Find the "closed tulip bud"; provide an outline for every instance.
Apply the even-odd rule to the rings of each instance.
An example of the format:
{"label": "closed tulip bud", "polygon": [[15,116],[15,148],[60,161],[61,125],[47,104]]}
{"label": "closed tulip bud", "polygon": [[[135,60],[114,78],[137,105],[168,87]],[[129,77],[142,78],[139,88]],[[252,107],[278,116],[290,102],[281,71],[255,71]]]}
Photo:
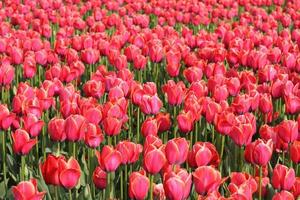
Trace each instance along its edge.
{"label": "closed tulip bud", "polygon": [[91,148],[95,148],[99,146],[100,144],[104,139],[104,137],[101,130],[99,126],[92,123],[86,123],[85,126],[85,133],[84,140],[86,145]]}
{"label": "closed tulip bud", "polygon": [[235,143],[236,144],[240,146],[247,145],[250,143],[253,135],[253,131],[254,129],[251,124],[247,123],[248,124],[241,124],[233,126],[233,127],[230,132],[229,135],[233,140]]}
{"label": "closed tulip bud", "polygon": [[25,200],[29,199],[42,200],[44,197],[46,193],[47,192],[39,192],[37,187],[37,183],[36,179],[33,178],[28,181],[24,181],[20,182],[17,186],[13,186],[12,188],[12,192],[15,200]]}
{"label": "closed tulip bud", "polygon": [[60,185],[59,174],[59,160],[62,159],[66,159],[62,156],[57,157],[49,153],[45,161],[43,161],[45,162],[40,164],[40,167],[42,175],[46,184],[48,184],[56,186]]}
{"label": "closed tulip bud", "polygon": [[188,155],[189,143],[185,138],[175,138],[173,139],[168,141],[165,148],[165,154],[169,164],[177,164],[179,165],[185,162],[187,158]]}
{"label": "closed tulip bud", "polygon": [[105,189],[107,185],[107,173],[103,170],[102,170],[100,166],[97,166],[94,171],[93,174],[93,183],[95,184],[96,188],[101,189]]}
{"label": "closed tulip bud", "polygon": [[158,148],[153,145],[150,145],[145,149],[143,163],[145,169],[148,173],[155,174],[159,173],[161,169],[162,169],[166,162],[167,161],[164,153],[161,148],[164,146],[162,146],[159,148]]}
{"label": "closed tulip bud", "polygon": [[265,166],[270,160],[272,155],[273,149],[273,144],[272,140],[269,140],[265,143],[263,140],[259,139],[246,146],[245,151],[245,157],[246,161],[250,162],[250,163],[259,165],[260,166]]}
{"label": "closed tulip bud", "polygon": [[158,113],[155,117],[156,121],[157,119],[158,127],[158,132],[164,132],[170,129],[171,125],[171,123],[170,114],[168,113]]}
{"label": "closed tulip bud", "polygon": [[293,114],[295,114],[299,112],[300,110],[300,97],[296,96],[292,94],[291,94],[287,96],[284,96],[285,102],[285,109],[286,113]]}
{"label": "closed tulip bud", "polygon": [[178,177],[175,175],[167,175],[167,179],[166,177],[163,184],[164,185],[164,189],[166,197],[171,200],[182,200],[184,197],[184,189],[185,185],[183,181]]}
{"label": "closed tulip bud", "polygon": [[296,180],[293,186],[291,191],[296,199],[298,197],[300,196],[300,177],[296,177]]}
{"label": "closed tulip bud", "polygon": [[106,117],[102,122],[102,124],[105,134],[109,136],[113,136],[117,135],[121,132],[122,124],[123,124],[122,121],[114,117]]}
{"label": "closed tulip bud", "polygon": [[201,81],[203,74],[203,70],[202,72],[201,68],[197,67],[190,67],[186,69],[183,72],[183,74],[185,78],[189,83],[198,82],[196,81]]}
{"label": "closed tulip bud", "polygon": [[14,153],[21,155],[27,155],[29,152],[37,142],[37,139],[30,139],[28,132],[22,129],[17,129],[13,134],[12,132],[13,148]]}
{"label": "closed tulip bud", "polygon": [[221,173],[214,168],[210,166],[200,166],[202,167],[198,167],[193,173],[193,178],[195,189],[196,192],[200,195],[204,195],[210,193],[214,191],[217,191],[219,187],[222,182]]}
{"label": "closed tulip bud", "polygon": [[184,83],[182,82],[175,83],[173,80],[169,80],[166,84],[162,86],[162,91],[166,94],[168,99],[168,103],[173,106],[180,105],[182,102],[185,96],[185,93],[186,89]]}
{"label": "closed tulip bud", "polygon": [[188,132],[192,131],[194,123],[194,117],[192,113],[193,112],[188,111],[187,112],[183,112],[178,115],[177,118],[178,127],[181,132],[186,133],[190,133]]}
{"label": "closed tulip bud", "polygon": [[147,58],[144,56],[140,54],[139,54],[135,56],[134,55],[133,64],[134,68],[138,70],[143,70],[146,66],[147,62]]}
{"label": "closed tulip bud", "polygon": [[162,106],[162,102],[157,95],[150,96],[148,95],[143,95],[141,99],[140,106],[142,112],[146,114],[157,114]]}
{"label": "closed tulip bud", "polygon": [[65,121],[65,126],[64,130],[66,134],[66,138],[67,140],[75,142],[75,141],[79,141],[83,139],[84,139],[84,124],[86,123],[86,119],[83,116],[79,115],[70,115]]}
{"label": "closed tulip bud", "polygon": [[142,123],[141,128],[141,132],[144,137],[145,137],[149,135],[153,135],[157,136],[158,130],[158,124],[156,119],[151,117],[149,118],[148,118]]}
{"label": "closed tulip bud", "polygon": [[88,64],[95,64],[99,59],[99,55],[100,55],[98,50],[92,49],[93,48],[89,48],[84,50],[83,50],[81,54],[81,57],[82,61]]}
{"label": "closed tulip bud", "polygon": [[284,190],[285,191],[282,191],[278,193],[277,193],[273,196],[272,200],[293,200],[295,199],[293,195],[289,192]]}
{"label": "closed tulip bud", "polygon": [[66,134],[64,130],[65,123],[65,119],[53,118],[49,121],[48,126],[48,133],[50,134],[50,138],[54,141],[61,141],[61,142],[65,140],[66,138]]}
{"label": "closed tulip bud", "polygon": [[264,94],[260,96],[259,104],[259,108],[261,112],[265,114],[273,111],[272,99],[270,94]]}
{"label": "closed tulip bud", "polygon": [[289,151],[290,149],[290,157],[293,162],[298,164],[300,161],[300,141],[294,141],[291,145]]}
{"label": "closed tulip bud", "polygon": [[150,182],[144,171],[139,171],[141,172],[132,172],[134,173],[130,174],[129,181],[129,196],[131,199],[142,200],[146,198],[147,196],[150,185]]}
{"label": "closed tulip bud", "polygon": [[278,125],[277,126],[277,132],[279,136],[284,142],[289,143],[290,143],[294,141],[298,138],[298,123],[296,121],[290,120],[284,120]]}
{"label": "closed tulip bud", "polygon": [[41,49],[43,50],[40,50],[36,52],[35,53],[35,59],[37,63],[38,64],[42,65],[46,65],[47,63],[47,55],[48,57],[47,52],[45,49]]}
{"label": "closed tulip bud", "polygon": [[120,152],[112,147],[111,147],[107,145],[103,147],[101,153],[98,151],[96,151],[96,156],[98,160],[99,165],[108,172],[111,172],[116,171],[117,167],[118,168],[122,161],[122,156]]}
{"label": "closed tulip bud", "polygon": [[118,56],[118,57],[114,59],[114,66],[119,70],[121,70],[127,68],[127,59],[125,55],[122,55]]}
{"label": "closed tulip bud", "polygon": [[283,165],[279,164],[277,164],[273,170],[272,183],[272,184],[275,189],[282,190],[290,190],[293,186],[295,182],[296,178],[295,177],[295,172],[293,168],[289,168]]}
{"label": "closed tulip bud", "polygon": [[128,141],[120,141],[116,147],[116,148],[122,155],[122,164],[126,164],[129,163],[131,164],[136,162],[137,160],[138,162],[139,157],[143,150],[143,146],[139,144],[136,144],[132,142]]}

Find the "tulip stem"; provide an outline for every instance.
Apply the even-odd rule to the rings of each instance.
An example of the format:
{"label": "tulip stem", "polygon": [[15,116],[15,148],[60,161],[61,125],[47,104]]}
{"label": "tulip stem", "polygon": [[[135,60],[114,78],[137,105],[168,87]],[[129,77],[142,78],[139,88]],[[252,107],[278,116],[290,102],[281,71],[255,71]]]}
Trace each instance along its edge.
{"label": "tulip stem", "polygon": [[259,200],[263,199],[262,198],[262,166],[259,166]]}
{"label": "tulip stem", "polygon": [[120,179],[121,177],[120,184],[121,194],[121,198],[124,199],[123,192],[123,171],[121,168],[120,175],[121,176]]}
{"label": "tulip stem", "polygon": [[25,155],[24,155],[22,156],[21,157],[21,168],[20,177],[21,181],[25,181]]}
{"label": "tulip stem", "polygon": [[125,194],[125,200],[127,200],[127,186],[128,176],[127,178],[128,174],[128,168],[126,163],[125,168],[125,185],[124,183],[125,187],[125,192],[126,196]]}
{"label": "tulip stem", "polygon": [[6,142],[5,133],[3,130],[2,135],[2,155],[3,169],[4,185],[4,191],[6,191],[6,186],[7,182],[6,179],[7,181],[6,172],[6,146],[5,148]]}
{"label": "tulip stem", "polygon": [[154,175],[151,175],[151,173],[149,178],[150,180],[150,187],[149,194],[150,192],[149,196],[149,200],[153,200],[153,186],[152,188],[153,183]]}
{"label": "tulip stem", "polygon": [[58,191],[58,186],[54,186],[55,194],[55,199],[58,200],[59,200]]}
{"label": "tulip stem", "polygon": [[72,192],[70,188],[68,194],[69,192],[69,200],[72,200]]}
{"label": "tulip stem", "polygon": [[296,167],[296,176],[298,176],[299,172],[299,164],[297,162]]}
{"label": "tulip stem", "polygon": [[138,106],[137,113],[137,141],[139,144],[140,136],[140,109]]}

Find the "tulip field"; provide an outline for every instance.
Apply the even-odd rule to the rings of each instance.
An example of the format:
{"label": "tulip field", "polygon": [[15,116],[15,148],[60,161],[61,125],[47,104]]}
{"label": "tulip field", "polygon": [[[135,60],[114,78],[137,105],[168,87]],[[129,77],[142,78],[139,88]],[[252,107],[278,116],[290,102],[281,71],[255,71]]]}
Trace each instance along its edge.
{"label": "tulip field", "polygon": [[0,199],[33,200],[130,200],[298,200],[300,196],[300,0],[1,0],[0,8]]}

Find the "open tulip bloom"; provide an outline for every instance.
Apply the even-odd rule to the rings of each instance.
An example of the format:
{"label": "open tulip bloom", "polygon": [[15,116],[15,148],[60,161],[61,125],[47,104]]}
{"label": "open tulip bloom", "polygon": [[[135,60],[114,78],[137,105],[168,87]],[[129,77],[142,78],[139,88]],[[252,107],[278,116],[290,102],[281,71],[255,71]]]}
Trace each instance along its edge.
{"label": "open tulip bloom", "polygon": [[2,0],[0,6],[0,199],[32,200],[49,199],[103,199],[196,200],[243,200],[300,199],[300,0],[294,0],[138,0]]}

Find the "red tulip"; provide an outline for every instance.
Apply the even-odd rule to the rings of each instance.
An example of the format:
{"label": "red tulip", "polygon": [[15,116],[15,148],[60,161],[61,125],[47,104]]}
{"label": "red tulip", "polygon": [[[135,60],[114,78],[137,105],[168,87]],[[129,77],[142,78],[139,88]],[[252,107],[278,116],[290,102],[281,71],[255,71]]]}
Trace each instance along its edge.
{"label": "red tulip", "polygon": [[85,125],[85,129],[86,129],[84,138],[85,144],[91,148],[95,148],[99,146],[100,144],[104,139],[104,137],[101,130],[99,126],[92,123],[86,123]]}
{"label": "red tulip", "polygon": [[143,95],[141,98],[140,107],[142,112],[146,114],[157,114],[160,110],[161,106],[162,108],[162,103],[158,96],[156,95],[151,96],[147,95]]}
{"label": "red tulip", "polygon": [[10,113],[6,105],[2,104],[0,104],[0,129],[7,130],[11,125],[14,121],[15,117],[15,114],[14,113]]}
{"label": "red tulip", "polygon": [[44,179],[47,184],[57,185],[61,185],[67,189],[71,189],[76,186],[80,178],[81,174],[80,166],[77,161],[77,160],[72,157],[67,161],[66,161],[64,156],[61,156],[57,157],[51,154],[50,153],[45,161],[45,162],[40,165],[41,171]]}
{"label": "red tulip", "polygon": [[230,190],[231,195],[237,196],[237,195],[246,197],[246,199],[251,199],[253,194],[258,189],[258,185],[255,180],[252,176],[246,173],[238,172],[232,172],[230,176],[231,181],[229,185],[228,186],[229,192]]}
{"label": "red tulip", "polygon": [[270,94],[264,94],[260,96],[259,104],[259,108],[261,111],[261,112],[265,114],[273,111],[272,99]]}
{"label": "red tulip", "polygon": [[191,174],[189,174],[186,170],[182,169],[178,169],[180,170],[173,172],[172,171],[164,175],[164,180],[163,185],[165,194],[168,199],[179,199],[179,200],[188,198],[188,196],[189,196],[192,184],[192,179]]}
{"label": "red tulip", "polygon": [[284,120],[278,125],[277,126],[277,132],[279,136],[284,142],[289,143],[295,141],[298,137],[298,123],[296,121],[290,120]]}
{"label": "red tulip", "polygon": [[196,142],[193,146],[192,150],[189,152],[188,157],[188,162],[191,167],[198,167],[202,166],[211,165],[216,167],[219,165],[220,161],[219,155],[214,145],[208,142]]}
{"label": "red tulip", "polygon": [[41,200],[43,199],[46,193],[47,192],[39,192],[37,187],[37,183],[36,179],[33,178],[28,181],[24,181],[20,182],[17,186],[13,186],[12,188],[12,192],[15,200],[26,200],[30,199]]}
{"label": "red tulip", "polygon": [[275,189],[284,190],[290,190],[294,184],[296,179],[295,178],[295,173],[294,169],[286,167],[286,166],[279,164],[277,164],[274,169],[273,172],[272,180],[272,184]]}
{"label": "red tulip", "polygon": [[108,172],[112,172],[116,170],[118,168],[122,161],[122,154],[117,150],[107,145],[103,147],[101,153],[98,151],[96,151],[96,156],[98,160],[99,165]]}
{"label": "red tulip", "polygon": [[65,121],[65,128],[64,128],[66,135],[66,139],[73,142],[82,140],[84,137],[84,124],[86,123],[86,119],[83,116],[79,115],[70,115]]}
{"label": "red tulip", "polygon": [[155,117],[156,121],[157,119],[158,127],[158,131],[160,132],[164,132],[170,129],[171,125],[171,123],[170,114],[168,113],[158,113]]}
{"label": "red tulip", "polygon": [[286,191],[282,191],[278,193],[277,193],[273,196],[272,200],[292,200],[296,199],[294,197],[290,192]]}
{"label": "red tulip", "polygon": [[291,191],[293,194],[295,198],[299,197],[300,193],[300,178],[298,177],[296,177],[296,179]]}
{"label": "red tulip", "polygon": [[120,141],[116,147],[116,148],[122,155],[122,164],[133,163],[134,163],[137,161],[138,161],[141,151],[142,153],[143,147],[143,146],[139,144],[136,144],[132,142],[128,141]]}
{"label": "red tulip", "polygon": [[13,149],[14,153],[22,155],[25,155],[29,153],[29,152],[37,142],[37,139],[30,139],[29,135],[25,130],[21,129],[17,129],[13,134],[12,132],[13,145]]}
{"label": "red tulip", "polygon": [[151,117],[148,118],[142,123],[141,128],[141,132],[144,137],[148,136],[149,135],[153,135],[157,136],[158,130],[158,124],[156,119]]}
{"label": "red tulip", "polygon": [[173,139],[168,141],[165,148],[165,154],[169,164],[176,164],[180,165],[180,164],[184,163],[187,158],[188,155],[189,143],[185,138],[175,138]]}
{"label": "red tulip", "polygon": [[59,159],[59,177],[60,183],[63,187],[67,189],[71,189],[75,187],[78,183],[81,175],[81,171],[80,166],[76,159],[75,160],[72,156],[68,161],[66,161],[63,159]]}
{"label": "red tulip", "polygon": [[91,48],[86,48],[88,49],[83,50],[81,56],[82,61],[88,64],[95,64],[99,59],[99,51]]}
{"label": "red tulip", "polygon": [[89,97],[91,96],[95,98],[99,98],[102,97],[105,91],[105,88],[104,83],[103,83],[100,81],[93,80],[89,80],[84,84],[83,89],[84,93]]}
{"label": "red tulip", "polygon": [[29,133],[31,137],[35,137],[39,135],[44,125],[44,123],[43,121],[38,119],[35,115],[31,114],[28,114],[21,119],[23,119],[24,129]]}
{"label": "red tulip", "polygon": [[300,161],[300,141],[294,141],[291,145],[289,151],[290,149],[290,157],[293,162],[298,164]]}
{"label": "red tulip", "polygon": [[151,144],[145,149],[143,163],[144,167],[146,171],[152,174],[157,174],[162,169],[166,162],[167,161],[165,155],[161,149],[163,146],[160,148],[158,148]]}
{"label": "red tulip", "polygon": [[166,94],[168,99],[168,103],[173,106],[180,105],[182,102],[185,96],[185,91],[186,89],[184,83],[182,82],[175,83],[173,80],[169,80],[166,84],[162,86],[162,91]]}
{"label": "red tulip", "polygon": [[97,188],[101,189],[105,189],[107,185],[107,173],[103,170],[102,170],[100,166],[97,166],[94,171],[93,174],[93,182]]}
{"label": "red tulip", "polygon": [[132,199],[142,200],[146,198],[147,196],[150,185],[150,182],[146,175],[144,171],[139,171],[141,172],[132,172],[134,173],[130,174],[129,181],[129,197]]}
{"label": "red tulip", "polygon": [[193,174],[193,178],[196,192],[201,195],[204,195],[210,193],[214,191],[217,191],[219,187],[222,182],[221,173],[214,168],[210,166],[200,166],[202,167],[198,167]]}
{"label": "red tulip", "polygon": [[105,134],[107,134],[109,136],[113,136],[118,135],[121,131],[122,125],[123,125],[122,121],[116,118],[112,117],[106,117],[102,122],[103,127]]}
{"label": "red tulip", "polygon": [[257,140],[246,146],[245,151],[245,160],[253,164],[256,164],[260,166],[265,166],[270,160],[272,156],[273,148],[273,144],[272,140],[268,140],[266,143],[260,139]]}
{"label": "red tulip", "polygon": [[187,112],[183,112],[178,115],[177,118],[178,127],[180,131],[184,133],[188,133],[188,132],[192,131],[194,123],[194,117],[192,113],[193,112],[188,111]]}
{"label": "red tulip", "polygon": [[54,141],[61,141],[61,142],[65,140],[66,138],[66,134],[64,130],[65,125],[65,121],[66,120],[57,118],[53,118],[49,121],[48,126],[48,133],[50,134],[50,138]]}

